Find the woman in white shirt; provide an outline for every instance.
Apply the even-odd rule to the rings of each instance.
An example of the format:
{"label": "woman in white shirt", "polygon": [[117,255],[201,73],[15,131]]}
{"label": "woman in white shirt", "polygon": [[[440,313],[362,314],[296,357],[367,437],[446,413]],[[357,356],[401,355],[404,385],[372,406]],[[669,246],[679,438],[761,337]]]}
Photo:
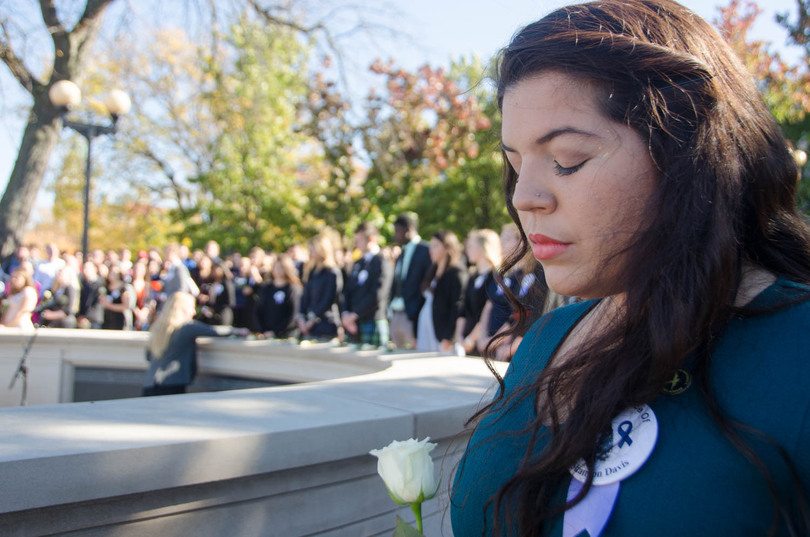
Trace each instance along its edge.
{"label": "woman in white shirt", "polygon": [[15,327],[33,329],[33,324],[31,318],[32,313],[37,303],[38,298],[36,289],[32,277],[22,268],[18,268],[12,272],[9,282],[9,294],[5,300],[6,308],[0,321],[0,325],[8,327]]}

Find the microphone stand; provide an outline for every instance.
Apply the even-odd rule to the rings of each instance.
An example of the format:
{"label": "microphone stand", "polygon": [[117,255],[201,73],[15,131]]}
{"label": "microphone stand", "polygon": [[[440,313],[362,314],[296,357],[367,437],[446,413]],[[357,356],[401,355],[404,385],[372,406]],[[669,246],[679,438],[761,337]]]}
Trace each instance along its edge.
{"label": "microphone stand", "polygon": [[18,377],[22,377],[22,390],[20,406],[26,406],[27,402],[27,378],[28,369],[26,361],[38,333],[39,325],[36,323],[33,334],[27,343],[17,369],[12,379],[8,389],[11,390],[14,386]]}

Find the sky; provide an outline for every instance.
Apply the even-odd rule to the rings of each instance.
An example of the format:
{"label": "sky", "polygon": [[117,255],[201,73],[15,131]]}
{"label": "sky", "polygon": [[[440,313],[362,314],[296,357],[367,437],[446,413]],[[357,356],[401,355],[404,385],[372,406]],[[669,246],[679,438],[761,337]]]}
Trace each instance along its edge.
{"label": "sky", "polygon": [[[512,35],[520,28],[557,8],[575,2],[560,0],[407,0],[397,4],[404,11],[403,30],[414,36],[416,42],[425,44],[414,51],[413,55],[445,64],[447,59],[475,52],[487,58],[507,44]],[[777,46],[783,46],[785,33],[773,20],[776,13],[790,12],[795,14],[795,0],[757,0],[759,5],[765,7],[764,13],[759,18],[759,24],[755,29],[756,36]],[[717,5],[728,5],[729,0],[680,0],[684,4],[709,22],[718,17]]]}
{"label": "sky", "polygon": [[[374,56],[393,57],[398,64],[410,70],[429,62],[433,66],[448,65],[450,60],[477,55],[486,60],[505,45],[519,28],[537,19],[554,9],[573,2],[561,0],[404,0],[395,3],[401,12],[396,21],[396,29],[402,34],[413,37],[405,45],[397,43],[387,50],[378,51],[370,50],[351,51],[358,63],[368,65]],[[4,189],[13,166],[22,133],[22,121],[8,119],[6,112],[16,89],[9,86],[15,84],[4,65],[0,65],[0,99],[6,100],[0,109],[0,189]],[[784,47],[785,33],[774,21],[775,13],[795,12],[795,0],[759,0],[760,5],[767,5],[754,30],[754,37],[771,43],[777,48]],[[717,17],[717,5],[727,5],[728,1],[718,2],[714,0],[682,0],[682,3],[709,21]],[[47,196],[41,193],[37,204],[48,203]],[[363,56],[368,56],[369,60],[364,63]],[[125,118],[120,126],[125,129]]]}

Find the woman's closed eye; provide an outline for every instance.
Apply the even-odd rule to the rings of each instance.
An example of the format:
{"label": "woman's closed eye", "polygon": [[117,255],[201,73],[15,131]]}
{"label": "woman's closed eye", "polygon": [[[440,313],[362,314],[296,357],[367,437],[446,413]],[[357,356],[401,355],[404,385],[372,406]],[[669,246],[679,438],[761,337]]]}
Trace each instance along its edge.
{"label": "woman's closed eye", "polygon": [[554,168],[557,175],[563,176],[567,176],[572,174],[580,170],[585,164],[588,161],[586,160],[578,164],[570,167],[565,167],[556,161],[554,161]]}

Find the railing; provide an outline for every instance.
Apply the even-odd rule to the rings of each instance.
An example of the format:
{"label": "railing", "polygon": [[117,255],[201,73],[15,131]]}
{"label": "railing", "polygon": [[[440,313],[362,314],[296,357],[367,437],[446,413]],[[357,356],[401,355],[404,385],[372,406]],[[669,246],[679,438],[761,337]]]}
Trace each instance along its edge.
{"label": "railing", "polygon": [[[263,341],[209,340],[200,345],[201,372],[299,383],[270,388],[68,404],[47,404],[71,400],[71,376],[76,367],[143,368],[144,334],[95,331],[40,330],[28,356],[28,407],[18,407],[22,381],[2,395],[0,419],[0,536],[77,535],[313,536],[391,536],[396,512],[408,520],[409,510],[397,510],[376,474],[376,460],[366,453],[395,439],[431,437],[440,446],[434,451],[445,491],[450,486],[455,463],[467,440],[462,425],[493,387],[492,376],[480,360],[413,353],[354,352],[347,348],[316,345],[305,347]],[[30,335],[0,330],[0,380],[11,379]],[[426,535],[451,535],[445,493],[424,505]]]}

